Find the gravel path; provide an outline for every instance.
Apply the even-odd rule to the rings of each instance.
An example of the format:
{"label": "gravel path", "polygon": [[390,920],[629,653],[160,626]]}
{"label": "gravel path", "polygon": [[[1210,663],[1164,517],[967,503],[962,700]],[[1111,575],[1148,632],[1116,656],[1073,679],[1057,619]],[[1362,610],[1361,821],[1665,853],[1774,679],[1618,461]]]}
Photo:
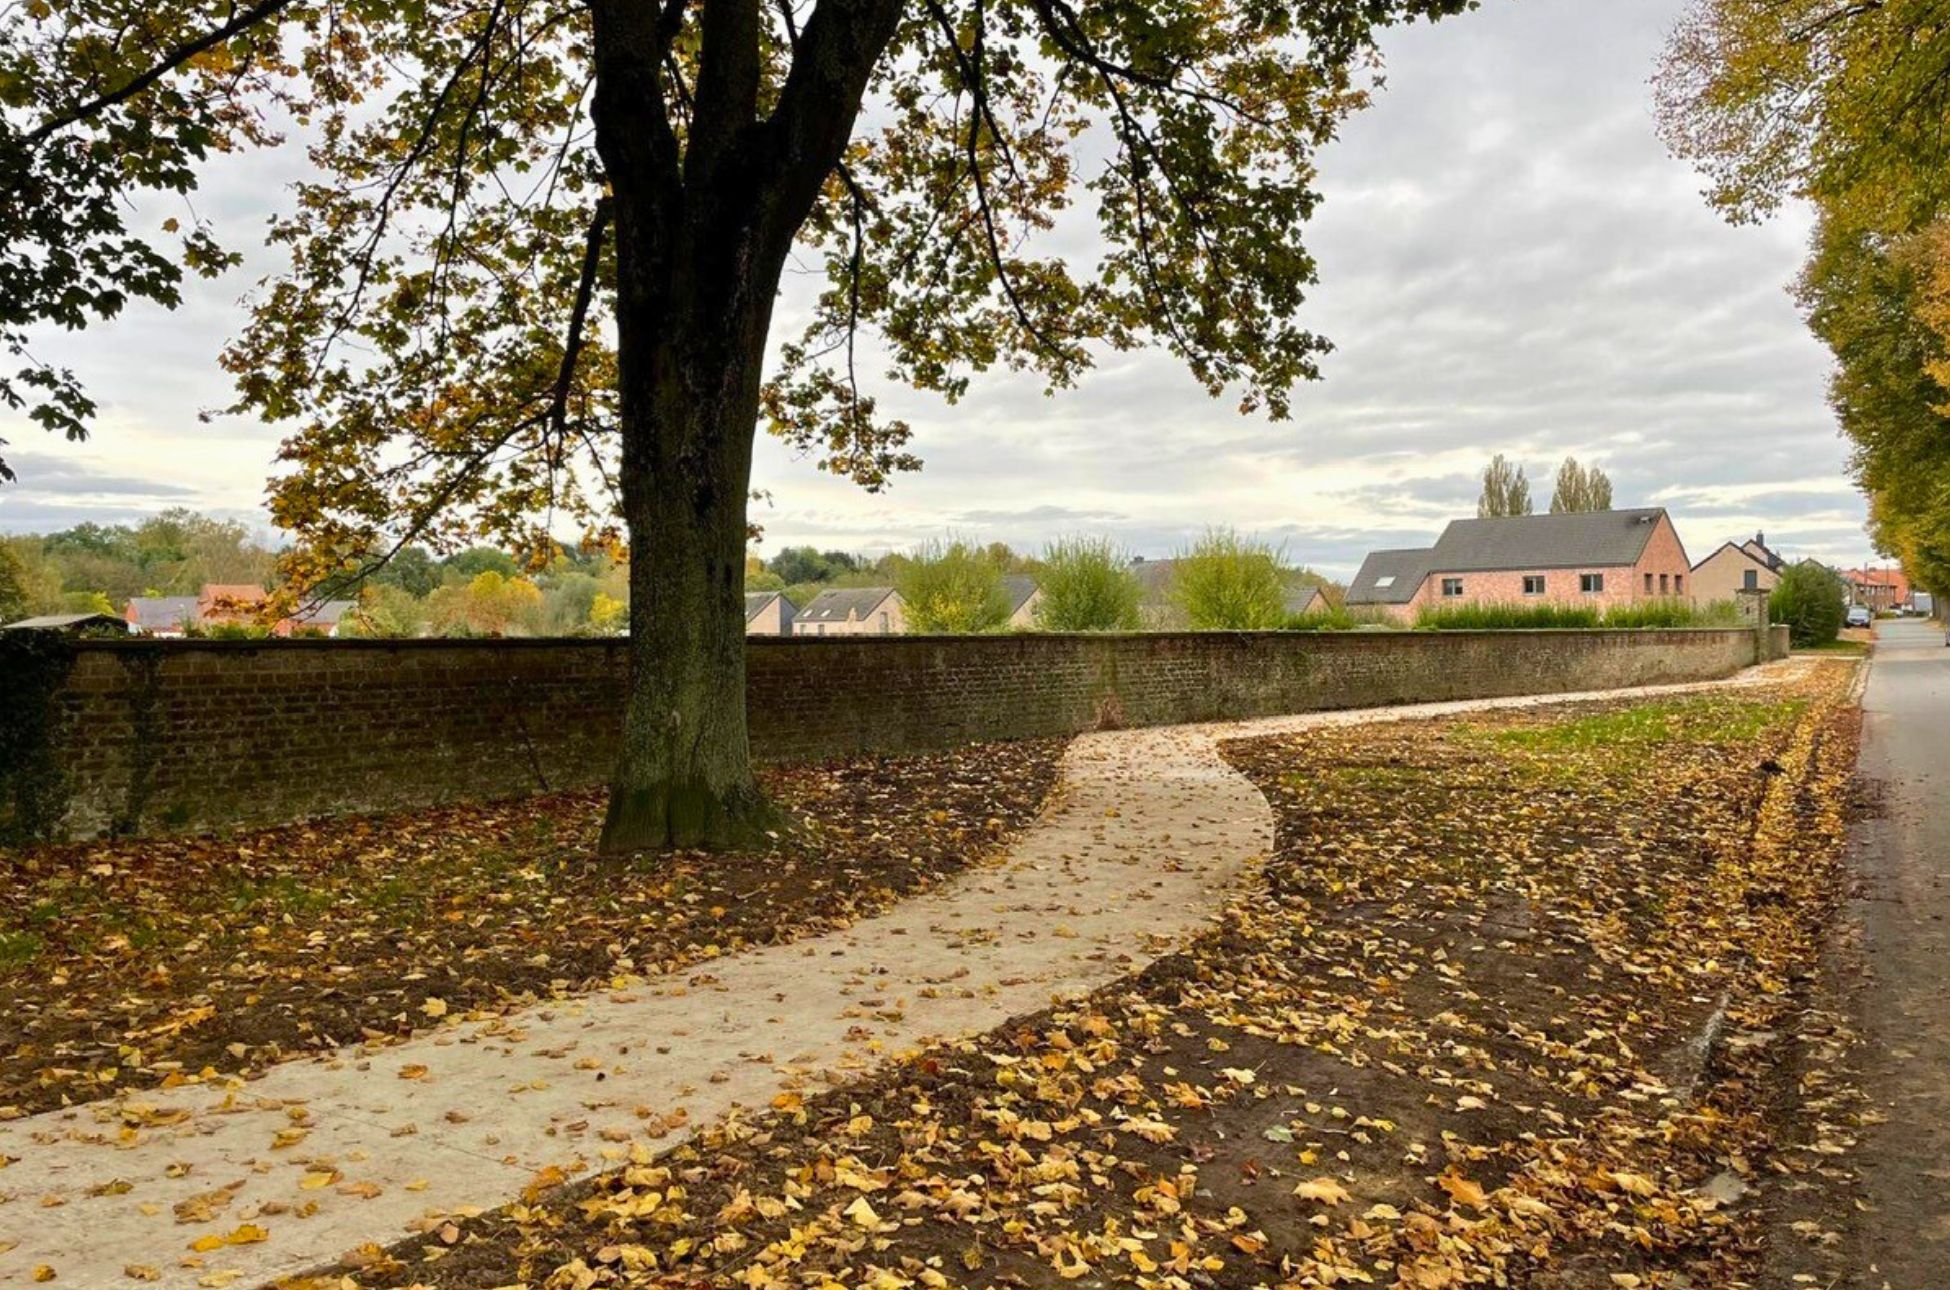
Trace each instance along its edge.
{"label": "gravel path", "polygon": [[[1462,711],[1708,688],[1663,688],[1308,715],[1244,723],[1098,733],[1072,743],[1054,802],[1002,859],[846,931],[739,954],[698,970],[489,1021],[459,1022],[392,1047],[285,1065],[246,1085],[188,1087],[55,1111],[0,1125],[0,1192],[0,1284],[25,1283],[46,1266],[58,1285],[250,1285],[331,1262],[366,1242],[384,1245],[459,1212],[507,1204],[531,1186],[546,1186],[674,1143],[693,1125],[835,1081],[935,1038],[981,1031],[1136,970],[1201,928],[1272,837],[1272,816],[1262,797],[1218,755],[1219,739]],[[1792,663],[1751,670],[1729,685],[1762,680]]]}

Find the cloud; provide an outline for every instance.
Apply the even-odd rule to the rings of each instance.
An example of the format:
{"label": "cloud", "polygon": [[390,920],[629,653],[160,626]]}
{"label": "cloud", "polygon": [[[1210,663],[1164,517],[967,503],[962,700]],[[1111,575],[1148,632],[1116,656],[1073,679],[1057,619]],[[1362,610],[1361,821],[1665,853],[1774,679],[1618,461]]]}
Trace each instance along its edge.
{"label": "cloud", "polygon": [[[1824,399],[1829,357],[1808,334],[1787,292],[1806,248],[1807,220],[1795,213],[1763,228],[1729,228],[1700,200],[1698,177],[1666,155],[1653,130],[1647,79],[1684,0],[1527,0],[1390,33],[1386,87],[1323,154],[1319,186],[1327,199],[1306,236],[1322,275],[1299,320],[1335,342],[1321,381],[1297,392],[1290,421],[1239,416],[1230,400],[1213,400],[1162,350],[1112,354],[1075,389],[1050,398],[1033,376],[984,374],[955,407],[903,388],[876,388],[885,411],[910,421],[926,469],[873,496],[817,471],[769,436],[758,443],[754,483],[773,498],[754,510],[768,550],[803,542],[871,551],[898,549],[957,528],[1032,548],[1065,531],[1102,531],[1142,554],[1167,555],[1216,522],[1284,542],[1290,557],[1345,576],[1369,547],[1429,542],[1448,518],[1472,512],[1481,463],[1499,450],[1527,466],[1540,505],[1564,454],[1605,466],[1623,503],[1668,504],[1695,555],[1761,527],[1802,553],[1851,562],[1866,557],[1862,504],[1845,481],[1845,452]],[[195,285],[189,306],[175,317],[139,310],[82,338],[52,338],[48,357],[78,367],[110,413],[91,444],[36,453],[207,506],[257,514],[278,435],[244,422],[197,425],[196,410],[223,404],[229,392],[212,359],[239,321],[238,281]],[[0,493],[0,527],[18,529],[132,497],[50,473],[27,472],[22,486]],[[228,158],[214,189],[198,200],[240,228],[288,171]],[[780,331],[803,310],[810,284],[794,279],[779,304]],[[38,432],[0,417],[0,434],[20,447]]]}

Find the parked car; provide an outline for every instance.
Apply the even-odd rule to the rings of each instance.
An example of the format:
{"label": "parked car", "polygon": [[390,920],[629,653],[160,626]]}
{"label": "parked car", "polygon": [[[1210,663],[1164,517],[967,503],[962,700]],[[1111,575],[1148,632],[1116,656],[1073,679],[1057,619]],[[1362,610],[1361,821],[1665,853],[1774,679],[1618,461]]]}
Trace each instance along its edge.
{"label": "parked car", "polygon": [[1845,618],[1845,626],[1852,628],[1858,628],[1869,627],[1873,621],[1873,615],[1871,610],[1865,606],[1856,605],[1848,608]]}

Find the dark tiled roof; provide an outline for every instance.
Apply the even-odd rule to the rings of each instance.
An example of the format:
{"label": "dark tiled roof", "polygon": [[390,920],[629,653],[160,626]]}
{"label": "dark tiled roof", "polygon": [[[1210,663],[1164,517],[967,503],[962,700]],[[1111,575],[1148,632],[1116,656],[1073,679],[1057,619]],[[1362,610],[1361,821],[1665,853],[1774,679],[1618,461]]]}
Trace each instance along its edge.
{"label": "dark tiled roof", "polygon": [[1432,550],[1428,548],[1378,550],[1369,553],[1349,587],[1345,599],[1347,604],[1403,604],[1411,600],[1429,572]]}
{"label": "dark tiled roof", "polygon": [[178,629],[186,623],[198,622],[198,596],[171,596],[167,597],[133,597],[128,604],[128,620],[141,630],[158,631]]}
{"label": "dark tiled roof", "polygon": [[1637,562],[1664,511],[1661,507],[1459,520],[1450,522],[1430,553],[1428,572],[1472,572],[1554,568],[1623,567]]}
{"label": "dark tiled roof", "polygon": [[819,622],[846,621],[850,610],[856,618],[863,620],[884,600],[894,593],[891,587],[865,587],[861,588],[836,588],[823,591],[811,601],[797,616],[797,620]]}
{"label": "dark tiled roof", "polygon": [[1018,612],[1022,607],[1038,590],[1038,584],[1032,576],[1025,574],[1011,574],[1003,576],[1002,583],[1008,602],[1011,616]]}
{"label": "dark tiled roof", "polygon": [[1317,595],[1322,598],[1322,608],[1327,606],[1324,590],[1318,585],[1289,581],[1283,606],[1286,613],[1295,614],[1307,612]]}
{"label": "dark tiled roof", "polygon": [[749,592],[744,595],[746,623],[750,624],[772,600],[780,596],[779,592]]}
{"label": "dark tiled roof", "polygon": [[1143,594],[1149,598],[1163,598],[1168,591],[1175,569],[1175,560],[1170,558],[1160,559],[1147,559],[1140,557],[1131,562],[1131,571],[1137,579]]}

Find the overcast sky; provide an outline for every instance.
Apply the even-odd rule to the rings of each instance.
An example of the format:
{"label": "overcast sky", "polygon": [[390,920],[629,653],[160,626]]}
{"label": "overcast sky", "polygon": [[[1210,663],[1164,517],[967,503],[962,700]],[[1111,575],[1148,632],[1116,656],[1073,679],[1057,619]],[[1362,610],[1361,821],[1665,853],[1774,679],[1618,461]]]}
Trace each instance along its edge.
{"label": "overcast sky", "polygon": [[[877,552],[948,532],[1030,548],[1067,531],[1106,531],[1141,555],[1168,555],[1215,521],[1283,543],[1289,558],[1346,577],[1369,547],[1421,544],[1473,506],[1482,462],[1499,450],[1527,466],[1540,510],[1564,454],[1601,464],[1615,480],[1617,505],[1667,505],[1693,558],[1761,528],[1779,550],[1850,564],[1868,555],[1863,502],[1844,477],[1844,448],[1822,396],[1828,358],[1806,332],[1788,294],[1808,229],[1797,215],[1761,228],[1728,228],[1706,209],[1691,170],[1666,156],[1653,130],[1648,79],[1681,0],[1487,0],[1482,11],[1386,40],[1387,87],[1323,158],[1324,206],[1309,234],[1323,277],[1302,318],[1338,345],[1282,424],[1209,399],[1167,353],[1128,353],[1053,400],[1032,380],[988,376],[955,409],[907,391],[880,389],[884,409],[911,421],[926,469],[877,497],[822,475],[762,435],[755,483],[773,496],[757,510],[766,553],[797,542]],[[268,525],[260,502],[277,435],[238,420],[198,421],[229,392],[214,357],[238,323],[246,278],[199,286],[176,314],[144,309],[81,337],[49,339],[38,351],[83,373],[104,410],[94,440],[79,447],[56,442],[18,417],[0,416],[21,483],[0,488],[0,530],[41,530],[88,519],[119,522],[179,503]],[[258,220],[287,160],[232,163],[197,200],[236,239]]]}

